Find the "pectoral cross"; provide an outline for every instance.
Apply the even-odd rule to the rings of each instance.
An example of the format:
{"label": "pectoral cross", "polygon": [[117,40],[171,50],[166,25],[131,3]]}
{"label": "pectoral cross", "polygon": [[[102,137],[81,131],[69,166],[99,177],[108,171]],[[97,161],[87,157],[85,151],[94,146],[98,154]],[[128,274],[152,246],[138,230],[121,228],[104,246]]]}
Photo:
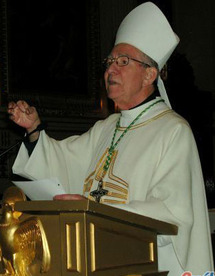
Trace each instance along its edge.
{"label": "pectoral cross", "polygon": [[102,196],[106,195],[108,192],[108,190],[103,189],[103,183],[102,179],[101,179],[98,184],[97,189],[91,192],[90,193],[91,196],[94,197],[95,201],[99,203]]}

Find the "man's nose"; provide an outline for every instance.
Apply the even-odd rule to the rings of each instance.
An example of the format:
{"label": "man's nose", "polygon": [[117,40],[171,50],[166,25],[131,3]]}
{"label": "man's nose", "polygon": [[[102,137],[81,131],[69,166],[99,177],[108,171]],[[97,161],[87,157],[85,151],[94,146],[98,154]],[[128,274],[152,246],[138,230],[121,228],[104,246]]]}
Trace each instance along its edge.
{"label": "man's nose", "polygon": [[119,67],[116,62],[116,59],[115,59],[113,60],[112,60],[111,64],[107,67],[106,71],[109,73],[117,71],[118,67]]}

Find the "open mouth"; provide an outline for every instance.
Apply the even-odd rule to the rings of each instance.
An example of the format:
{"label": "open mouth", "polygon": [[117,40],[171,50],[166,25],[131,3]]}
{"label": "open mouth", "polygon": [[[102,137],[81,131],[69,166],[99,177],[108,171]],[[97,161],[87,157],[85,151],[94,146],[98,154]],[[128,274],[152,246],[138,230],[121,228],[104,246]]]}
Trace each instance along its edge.
{"label": "open mouth", "polygon": [[108,84],[110,85],[114,85],[118,83],[109,77],[108,80]]}

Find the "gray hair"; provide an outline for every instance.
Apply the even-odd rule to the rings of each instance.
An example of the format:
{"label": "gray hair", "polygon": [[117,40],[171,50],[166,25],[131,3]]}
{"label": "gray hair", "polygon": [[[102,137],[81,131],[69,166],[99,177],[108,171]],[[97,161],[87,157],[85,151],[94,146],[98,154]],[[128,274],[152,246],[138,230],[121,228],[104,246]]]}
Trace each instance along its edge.
{"label": "gray hair", "polygon": [[145,62],[151,67],[152,67],[156,68],[157,72],[157,76],[154,82],[153,83],[153,84],[156,88],[157,84],[159,75],[159,67],[157,62],[155,61],[150,57],[144,53],[142,53],[143,55],[144,62]]}

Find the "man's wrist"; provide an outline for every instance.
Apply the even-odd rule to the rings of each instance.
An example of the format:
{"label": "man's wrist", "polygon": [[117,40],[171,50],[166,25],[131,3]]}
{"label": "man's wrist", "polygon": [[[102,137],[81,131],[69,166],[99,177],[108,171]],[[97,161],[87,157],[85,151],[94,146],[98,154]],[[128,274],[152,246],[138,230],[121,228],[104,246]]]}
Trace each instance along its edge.
{"label": "man's wrist", "polygon": [[30,135],[27,135],[29,142],[34,142],[39,139],[40,131],[37,131],[32,134]]}
{"label": "man's wrist", "polygon": [[38,140],[40,132],[40,131],[45,129],[45,124],[43,123],[41,123],[37,125],[37,127],[30,131],[29,130],[28,128],[27,133],[25,137],[25,140],[28,140],[29,142],[33,142],[37,140]]}
{"label": "man's wrist", "polygon": [[27,135],[28,134],[29,134],[35,130],[36,128],[37,130],[37,128],[41,123],[40,119],[39,121],[38,119],[34,124],[34,126],[33,124],[30,128],[26,128]]}

